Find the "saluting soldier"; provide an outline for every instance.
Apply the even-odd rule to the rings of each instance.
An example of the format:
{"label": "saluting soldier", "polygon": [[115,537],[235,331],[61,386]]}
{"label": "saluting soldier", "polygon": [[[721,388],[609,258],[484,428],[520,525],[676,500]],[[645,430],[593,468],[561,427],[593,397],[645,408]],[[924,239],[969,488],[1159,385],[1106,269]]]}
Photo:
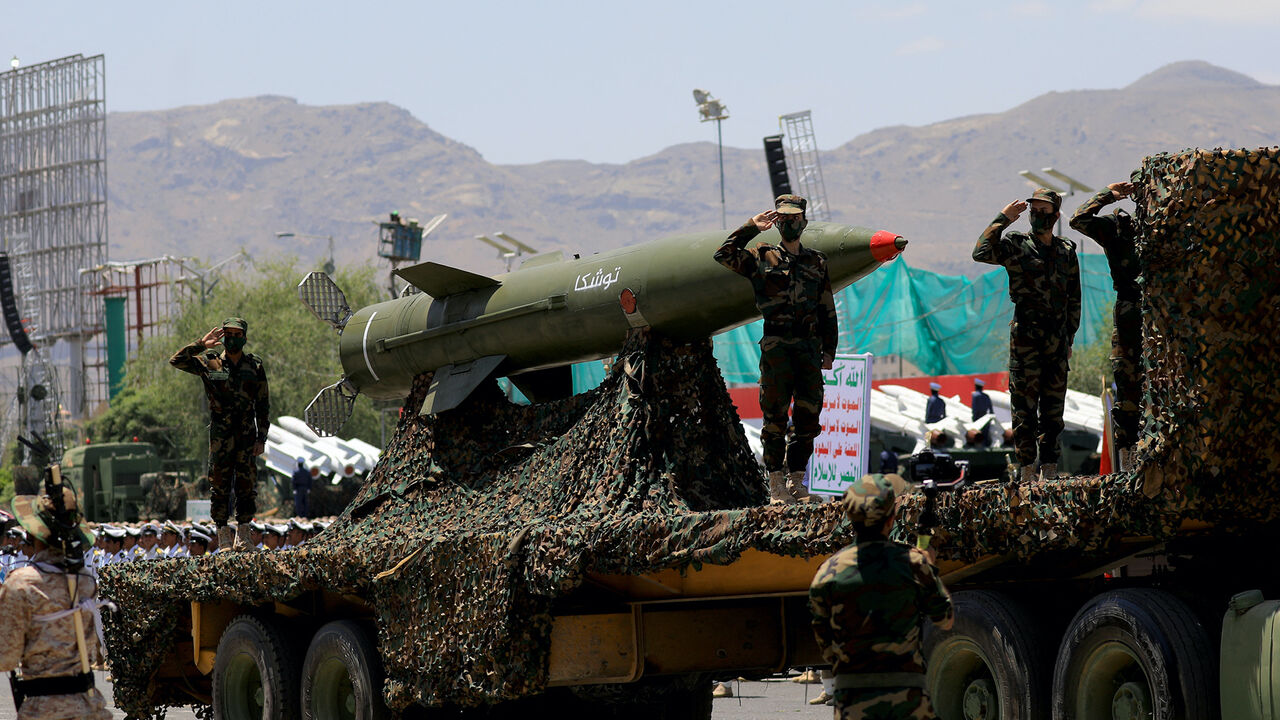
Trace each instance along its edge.
{"label": "saluting soldier", "polygon": [[954,619],[951,598],[934,568],[932,554],[888,539],[896,517],[896,501],[907,485],[900,475],[868,474],[847,488],[841,502],[856,531],[856,543],[843,548],[821,565],[810,586],[809,600],[813,630],[824,658],[834,666],[836,720],[868,718],[927,720],[935,716],[925,689],[925,668],[921,650],[921,625],[928,618],[945,630],[952,626]]}
{"label": "saluting soldier", "polygon": [[1139,281],[1140,269],[1137,252],[1137,228],[1133,218],[1120,208],[1107,215],[1098,215],[1101,209],[1132,194],[1135,187],[1133,182],[1115,182],[1093,196],[1076,211],[1070,221],[1070,226],[1098,243],[1106,254],[1116,298],[1114,307],[1111,361],[1116,390],[1116,402],[1112,412],[1114,436],[1122,471],[1132,469],[1134,446],[1137,440],[1142,394],[1141,332],[1142,328],[1141,301]]}
{"label": "saluting soldier", "polygon": [[[243,352],[247,339],[247,322],[242,318],[232,317],[210,331],[202,338],[178,350],[169,361],[174,367],[201,377],[210,409],[209,445],[210,514],[217,527],[217,547],[222,550],[252,548],[250,524],[256,511],[256,458],[263,453],[269,426],[269,396],[267,378],[262,360],[256,354]],[[228,522],[230,494],[234,484],[237,527],[234,536]],[[224,349],[220,352],[213,349],[221,343]]]}
{"label": "saluting soldier", "polygon": [[[1014,442],[1020,466],[1020,480],[1025,482],[1056,477],[1068,374],[1073,339],[1080,322],[1080,275],[1075,243],[1052,233],[1062,204],[1059,193],[1038,187],[1029,199],[1010,202],[982,232],[971,255],[975,261],[1004,266],[1008,276],[1010,297],[1015,307],[1015,317],[1011,324],[1009,374]],[[1030,206],[1031,233],[1005,231]]]}
{"label": "saluting soldier", "polygon": [[[714,255],[716,261],[750,280],[758,309],[764,320],[760,365],[760,403],[764,421],[761,433],[771,503],[793,503],[799,500],[813,500],[802,481],[821,427],[819,421],[823,399],[822,369],[831,369],[837,345],[837,319],[825,254],[802,245],[801,236],[807,224],[805,198],[795,195],[782,195],[775,199],[775,209],[756,215],[732,233]],[[762,243],[748,251],[746,244],[764,231],[777,227],[782,240],[779,246]],[[794,401],[790,435],[788,439],[788,411]]]}

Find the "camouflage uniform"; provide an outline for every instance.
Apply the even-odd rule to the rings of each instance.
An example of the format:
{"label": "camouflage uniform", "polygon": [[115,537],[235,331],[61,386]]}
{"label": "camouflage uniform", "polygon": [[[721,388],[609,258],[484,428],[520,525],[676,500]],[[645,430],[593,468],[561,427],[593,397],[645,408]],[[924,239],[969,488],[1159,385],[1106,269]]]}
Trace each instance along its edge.
{"label": "camouflage uniform", "polygon": [[925,666],[921,651],[921,623],[926,617],[940,623],[950,623],[953,611],[950,596],[923,551],[878,537],[878,530],[893,509],[895,493],[905,487],[905,481],[897,475],[867,475],[847,489],[842,502],[856,526],[863,527],[858,542],[837,552],[818,569],[809,591],[812,626],[820,648],[836,674],[836,720],[852,720],[856,718],[913,719],[923,720],[935,717],[924,687]]}
{"label": "camouflage uniform", "polygon": [[1117,395],[1113,412],[1115,443],[1117,448],[1132,447],[1137,440],[1142,394],[1141,353],[1141,329],[1142,323],[1136,226],[1132,218],[1120,209],[1107,216],[1097,216],[1100,209],[1118,199],[1109,188],[1096,194],[1076,211],[1070,221],[1072,228],[1096,241],[1105,250],[1116,295],[1111,360]]}
{"label": "camouflage uniform", "polygon": [[[821,431],[819,420],[823,398],[822,365],[824,358],[834,358],[837,342],[837,317],[824,253],[802,246],[795,255],[778,246],[761,243],[748,251],[746,244],[761,233],[751,220],[734,231],[714,255],[717,262],[751,280],[758,308],[764,320],[760,364],[760,403],[764,421],[761,433],[766,470],[775,471],[786,469],[793,472],[805,470],[813,450],[813,441]],[[786,195],[777,198],[776,205],[804,208],[805,199]],[[791,438],[787,440],[788,411],[794,397]]]}
{"label": "camouflage uniform", "polygon": [[1080,323],[1080,275],[1075,243],[1057,235],[1047,247],[1025,232],[1003,232],[1013,222],[1001,212],[981,234],[972,254],[974,261],[1005,266],[1008,276],[1010,297],[1015,306],[1015,317],[1011,324],[1009,374],[1014,439],[1019,463],[1024,467],[1035,467],[1038,447],[1040,465],[1056,464],[1058,457],[1058,441],[1062,431],[1070,352],[1074,335]]}
{"label": "camouflage uniform", "polygon": [[[10,670],[21,665],[24,679],[76,676],[82,673],[73,616],[43,622],[36,618],[69,609],[73,605],[65,572],[53,565],[62,557],[44,549],[33,556],[31,565],[16,570],[9,575],[0,591],[0,671]],[[94,720],[109,720],[112,716],[101,693],[95,687],[73,694],[27,697],[17,716],[18,720],[60,720],[66,718],[88,718]],[[92,613],[82,611],[85,641],[91,664],[102,662]],[[96,595],[96,584],[87,569],[76,577],[76,603]]]}
{"label": "camouflage uniform", "polygon": [[269,397],[267,380],[262,360],[252,353],[244,352],[238,364],[226,359],[226,352],[206,348],[197,340],[176,352],[169,361],[175,368],[201,376],[210,409],[209,443],[210,515],[219,527],[227,524],[230,482],[235,481],[236,520],[243,523],[252,520],[256,507],[256,489],[257,469],[253,446],[265,443],[269,426]]}

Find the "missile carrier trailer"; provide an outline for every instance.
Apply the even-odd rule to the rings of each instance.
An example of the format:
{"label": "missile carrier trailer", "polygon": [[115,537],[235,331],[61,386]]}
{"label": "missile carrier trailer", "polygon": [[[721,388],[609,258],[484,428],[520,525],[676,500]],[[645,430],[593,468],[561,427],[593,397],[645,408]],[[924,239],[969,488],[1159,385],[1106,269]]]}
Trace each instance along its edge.
{"label": "missile carrier trailer", "polygon": [[[586,394],[526,407],[510,406],[491,383],[483,383],[455,410],[419,417],[432,373],[416,376],[395,437],[357,498],[325,533],[290,553],[246,553],[110,567],[103,572],[103,593],[120,604],[105,625],[118,706],[135,716],[159,715],[162,706],[210,702],[219,717],[511,716],[705,718],[711,714],[710,680],[820,664],[806,612],[807,584],[824,557],[852,539],[836,505],[765,506],[765,491],[706,341],[681,344],[641,328],[631,333],[603,385]],[[1136,216],[1143,230],[1146,414],[1137,470],[1107,476],[1071,477],[1021,486],[982,484],[940,498],[939,566],[957,602],[958,620],[950,632],[926,627],[927,683],[941,718],[1270,718],[1280,697],[1280,658],[1272,658],[1280,586],[1267,549],[1279,539],[1280,487],[1269,480],[1277,459],[1280,292],[1273,273],[1280,255],[1280,150],[1192,151],[1145,160]],[[911,541],[923,497],[911,495],[895,532]]]}

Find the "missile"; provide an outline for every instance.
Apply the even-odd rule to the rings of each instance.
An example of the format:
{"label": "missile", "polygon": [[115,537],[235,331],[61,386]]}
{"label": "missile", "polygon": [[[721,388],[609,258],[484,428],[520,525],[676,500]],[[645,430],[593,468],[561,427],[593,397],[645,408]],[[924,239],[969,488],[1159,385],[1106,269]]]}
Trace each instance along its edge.
{"label": "missile", "polygon": [[[435,371],[421,414],[452,410],[488,377],[505,376],[534,403],[565,397],[572,393],[571,364],[615,355],[631,328],[648,327],[675,340],[688,341],[707,337],[759,319],[750,282],[716,263],[712,257],[727,235],[720,231],[670,237],[581,258],[565,259],[560,251],[534,255],[513,272],[491,277],[429,261],[396,271],[416,292],[352,312],[342,292],[325,273],[311,272],[298,285],[299,296],[317,317],[338,329],[344,379],[320,391],[305,412],[305,421],[319,435],[332,436],[342,427],[359,392],[375,400],[401,400],[408,394],[414,377],[425,371]],[[800,239],[803,245],[825,253],[833,291],[838,291],[899,255],[908,241],[893,233],[831,223],[811,222]],[[776,230],[769,230],[748,245],[782,242]]]}

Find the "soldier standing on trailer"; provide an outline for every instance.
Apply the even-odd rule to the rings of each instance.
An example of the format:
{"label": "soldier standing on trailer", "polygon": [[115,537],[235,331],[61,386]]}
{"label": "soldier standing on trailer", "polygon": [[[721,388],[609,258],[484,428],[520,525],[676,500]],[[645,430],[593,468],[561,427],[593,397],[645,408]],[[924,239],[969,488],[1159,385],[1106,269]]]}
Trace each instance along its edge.
{"label": "soldier standing on trailer", "polygon": [[1116,402],[1112,413],[1114,438],[1119,457],[1121,471],[1131,470],[1142,401],[1142,322],[1136,223],[1130,215],[1120,208],[1105,217],[1097,214],[1103,207],[1131,195],[1135,187],[1133,182],[1115,182],[1095,195],[1075,212],[1070,221],[1070,226],[1098,243],[1106,254],[1116,296],[1114,308],[1111,361],[1116,390]]}
{"label": "soldier standing on trailer", "polygon": [[[1061,195],[1045,188],[1037,188],[1026,202],[1016,200],[1008,204],[980,235],[972,254],[974,261],[1005,266],[1015,313],[1011,325],[1009,370],[1013,433],[1022,482],[1051,479],[1057,474],[1058,442],[1062,432],[1069,365],[1073,339],[1080,322],[1081,293],[1079,267],[1073,242],[1053,234],[1053,227],[1060,214]],[[1030,206],[1031,233],[1004,231]]]}
{"label": "soldier standing on trailer", "polygon": [[[252,353],[242,352],[247,340],[247,323],[243,318],[232,317],[210,331],[202,338],[178,350],[169,361],[175,368],[201,376],[210,409],[210,449],[209,478],[211,489],[210,514],[217,527],[217,550],[251,549],[251,522],[256,511],[256,458],[263,453],[269,426],[269,397],[267,380],[262,360]],[[237,529],[234,536],[228,522],[230,496],[233,486],[235,491]],[[212,349],[221,342],[225,349],[221,352]]]}
{"label": "soldier standing on trailer", "polygon": [[[799,501],[816,501],[802,482],[820,429],[819,419],[823,400],[823,369],[831,369],[837,345],[837,319],[825,254],[801,245],[801,236],[807,224],[805,198],[795,195],[782,195],[775,199],[775,209],[758,214],[734,231],[714,255],[716,261],[752,281],[756,304],[764,320],[760,366],[760,401],[764,422],[760,437],[764,448],[764,463],[769,476],[770,503],[790,504]],[[757,235],[776,226],[782,239],[780,246],[761,244],[750,250],[744,246]],[[788,439],[788,412],[794,398],[790,435]]]}

